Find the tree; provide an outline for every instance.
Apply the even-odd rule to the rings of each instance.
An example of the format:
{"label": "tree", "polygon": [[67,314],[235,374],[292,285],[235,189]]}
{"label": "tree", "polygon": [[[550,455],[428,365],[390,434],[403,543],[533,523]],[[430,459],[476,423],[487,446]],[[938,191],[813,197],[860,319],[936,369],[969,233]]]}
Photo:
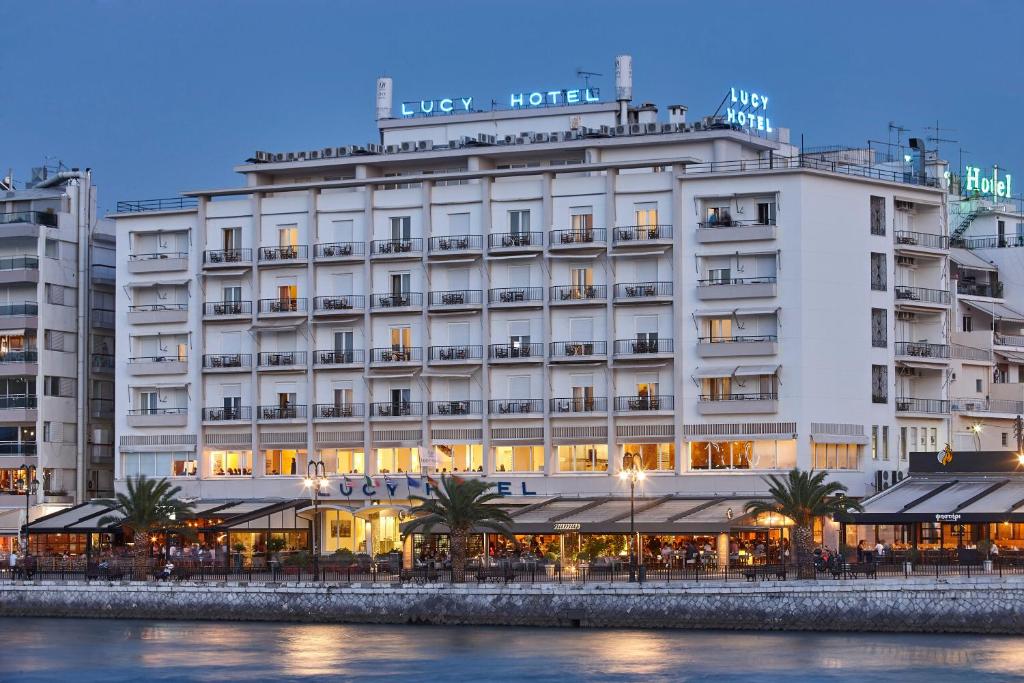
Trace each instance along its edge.
{"label": "tree", "polygon": [[859,503],[845,497],[846,486],[838,482],[825,482],[826,472],[802,471],[795,467],[785,476],[770,475],[762,478],[768,485],[771,498],[767,500],[756,500],[746,503],[747,514],[778,513],[793,521],[792,533],[799,578],[814,578],[813,549],[813,522],[815,518],[830,516],[843,521],[849,511],[862,509]]}
{"label": "tree", "polygon": [[488,529],[507,536],[512,536],[507,526],[512,521],[506,510],[489,502],[501,497],[498,493],[488,491],[497,484],[476,479],[462,479],[443,475],[435,497],[411,496],[412,500],[420,502],[414,511],[417,515],[405,525],[405,533],[409,534],[418,530],[429,534],[436,525],[446,525],[450,532],[453,581],[464,580],[468,536],[473,528]]}
{"label": "tree", "polygon": [[180,487],[174,486],[164,478],[157,480],[141,476],[127,479],[127,493],[117,493],[115,498],[96,501],[117,513],[105,515],[99,521],[100,526],[118,524],[133,538],[132,567],[133,579],[144,579],[147,571],[147,555],[150,533],[157,530],[166,530],[178,527],[181,517],[193,511],[194,504],[180,500],[176,497],[181,491]]}

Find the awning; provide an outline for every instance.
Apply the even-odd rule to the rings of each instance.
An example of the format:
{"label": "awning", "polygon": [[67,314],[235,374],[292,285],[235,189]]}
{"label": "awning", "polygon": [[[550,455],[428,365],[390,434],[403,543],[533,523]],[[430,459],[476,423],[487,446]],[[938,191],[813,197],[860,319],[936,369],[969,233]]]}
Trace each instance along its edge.
{"label": "awning", "polygon": [[961,300],[964,304],[996,319],[1011,322],[1024,323],[1024,313],[1021,313],[1003,304],[992,302],[977,302],[969,300]]}
{"label": "awning", "polygon": [[913,361],[897,360],[897,364],[903,367],[908,367],[922,369],[928,369],[933,370],[940,369],[940,364],[946,361],[945,359],[937,358],[935,364],[926,363]]}
{"label": "awning", "polygon": [[820,433],[811,432],[811,438],[814,443],[823,444],[854,444],[865,445],[869,443],[869,437],[866,435],[844,435]]}
{"label": "awning", "polygon": [[142,382],[129,384],[129,389],[146,388],[187,388],[190,383],[185,381],[180,381],[176,382]]}
{"label": "awning", "polygon": [[708,378],[712,378],[731,377],[735,374],[736,368],[735,366],[727,366],[723,367],[704,367],[698,368],[692,373],[692,377],[697,379]]}
{"label": "awning", "polygon": [[1019,363],[1024,363],[1024,354],[1002,351],[995,351],[996,355],[1010,362]]}
{"label": "awning", "polygon": [[768,315],[778,313],[779,307],[754,307],[748,308],[718,309],[695,311],[694,316],[702,318],[740,316],[763,315]]}
{"label": "awning", "polygon": [[774,365],[750,365],[738,366],[734,372],[734,376],[752,376],[773,375],[777,373],[780,367],[780,366],[776,364]]}
{"label": "awning", "polygon": [[250,331],[280,331],[284,330],[295,329],[303,325],[308,321],[305,317],[297,320],[293,319],[275,320],[263,321],[253,324],[249,328]]}
{"label": "awning", "polygon": [[950,248],[950,254],[953,261],[959,265],[969,269],[990,272],[998,272],[998,268],[988,262],[967,249],[959,248]]}
{"label": "awning", "polygon": [[208,277],[214,276],[221,277],[231,277],[243,275],[250,273],[248,269],[229,269],[227,270],[215,269],[204,272],[204,275]]}
{"label": "awning", "polygon": [[174,286],[183,286],[188,285],[191,281],[191,279],[176,279],[172,280],[162,280],[150,282],[134,282],[129,285],[134,288],[163,287]]}
{"label": "awning", "polygon": [[950,472],[941,474],[927,474],[911,476],[889,489],[862,502],[864,511],[852,514],[856,523],[873,524],[894,524],[920,522],[970,523],[1024,522],[1024,476],[1016,473],[998,474],[977,474]]}

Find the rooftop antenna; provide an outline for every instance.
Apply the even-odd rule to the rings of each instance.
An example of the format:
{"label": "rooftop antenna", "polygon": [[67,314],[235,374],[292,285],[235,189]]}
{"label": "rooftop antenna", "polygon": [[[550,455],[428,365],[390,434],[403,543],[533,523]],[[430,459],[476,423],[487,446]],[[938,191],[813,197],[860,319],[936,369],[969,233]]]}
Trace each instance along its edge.
{"label": "rooftop antenna", "polygon": [[911,130],[893,121],[888,122],[888,142],[891,147],[892,145],[892,134],[895,130],[897,139],[896,144],[897,147],[902,147],[901,134]]}
{"label": "rooftop antenna", "polygon": [[577,66],[576,73],[576,78],[583,78],[585,82],[585,86],[588,90],[590,87],[590,77],[599,77],[603,76],[603,74],[595,72],[583,70],[583,69]]}
{"label": "rooftop antenna", "polygon": [[959,142],[958,140],[945,138],[941,137],[943,132],[956,132],[955,129],[943,128],[940,127],[937,119],[934,126],[926,126],[925,130],[934,132],[932,135],[927,136],[927,140],[935,143],[937,155],[941,156],[939,153],[940,144],[944,142],[949,143],[955,143]]}

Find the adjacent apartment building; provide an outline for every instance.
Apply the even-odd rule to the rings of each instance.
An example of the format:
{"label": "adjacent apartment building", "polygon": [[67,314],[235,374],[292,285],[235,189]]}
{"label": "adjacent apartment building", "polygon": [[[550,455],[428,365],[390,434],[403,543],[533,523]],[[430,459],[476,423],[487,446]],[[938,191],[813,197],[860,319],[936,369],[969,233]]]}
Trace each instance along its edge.
{"label": "adjacent apartment building", "polygon": [[288,153],[258,153],[238,167],[240,186],[187,192],[179,199],[121,203],[117,213],[116,477],[166,476],[201,501],[301,498],[308,461],[324,461],[331,483],[326,506],[349,510],[366,524],[334,524],[343,511],[323,519],[324,550],[396,547],[403,506],[423,474],[456,473],[492,479],[511,500],[629,495],[615,474],[637,458],[649,472],[643,496],[754,495],[766,491],[761,475],[794,467],[826,469],[859,497],[899,480],[910,450],[941,450],[951,437],[951,365],[967,354],[950,345],[952,307],[946,166],[922,150],[911,150],[912,164],[888,164],[860,151],[802,152],[772,120],[767,98],[736,88],[729,112],[689,122],[680,104],[661,117],[653,104],[634,105],[628,68],[621,60],[615,101],[604,101],[591,89],[512,94],[508,108],[478,111],[460,97],[393,105],[389,78],[378,82],[379,142]]}
{"label": "adjacent apartment building", "polygon": [[0,188],[0,340],[0,544],[5,550],[18,535],[28,509],[30,520],[92,497],[112,495],[114,469],[113,424],[115,246],[112,222],[96,219],[96,193],[89,170],[50,172],[38,168],[29,187],[18,189],[6,178]]}

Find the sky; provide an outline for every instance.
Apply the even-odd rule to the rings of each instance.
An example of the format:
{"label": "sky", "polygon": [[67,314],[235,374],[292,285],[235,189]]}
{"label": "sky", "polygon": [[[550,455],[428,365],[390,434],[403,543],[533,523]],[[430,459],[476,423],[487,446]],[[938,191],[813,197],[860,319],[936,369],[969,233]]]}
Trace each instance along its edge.
{"label": "sky", "polygon": [[244,180],[231,169],[258,150],[291,151],[378,141],[374,112],[376,77],[392,76],[396,101],[472,95],[478,104],[522,90],[573,88],[582,84],[576,69],[601,73],[590,82],[613,98],[615,54],[633,55],[634,100],[658,103],[663,118],[668,104],[686,104],[691,120],[714,112],[731,85],[768,94],[775,127],[787,127],[809,146],[890,140],[890,121],[924,137],[939,122],[942,155],[958,167],[962,148],[965,162],[1024,172],[1024,141],[1018,117],[1024,110],[1024,0],[918,0],[665,2],[618,0],[492,2],[486,0],[288,1],[0,0],[0,173],[24,182],[33,166],[92,167],[102,212],[112,211],[118,200],[172,197],[187,190],[238,186]]}

